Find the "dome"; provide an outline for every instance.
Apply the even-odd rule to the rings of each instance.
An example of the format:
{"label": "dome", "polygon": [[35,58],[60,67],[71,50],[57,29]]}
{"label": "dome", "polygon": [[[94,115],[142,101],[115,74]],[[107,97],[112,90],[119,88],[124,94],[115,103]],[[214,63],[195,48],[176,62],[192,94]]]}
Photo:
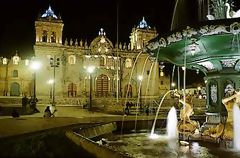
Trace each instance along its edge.
{"label": "dome", "polygon": [[91,43],[90,46],[91,52],[93,52],[95,54],[108,54],[112,52],[113,46],[112,42],[106,37],[106,34],[102,28],[101,28],[99,32],[99,36],[94,39]]}

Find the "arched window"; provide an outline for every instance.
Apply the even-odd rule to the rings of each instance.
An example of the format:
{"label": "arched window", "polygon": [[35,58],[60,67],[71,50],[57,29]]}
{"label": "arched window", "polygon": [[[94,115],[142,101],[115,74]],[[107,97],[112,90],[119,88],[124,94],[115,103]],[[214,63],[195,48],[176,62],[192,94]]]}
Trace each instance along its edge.
{"label": "arched window", "polygon": [[71,64],[75,64],[76,62],[76,57],[74,55],[70,55],[68,58],[68,63]]}
{"label": "arched window", "polygon": [[102,74],[101,75],[97,77],[96,84],[97,93],[96,93],[98,97],[107,97],[108,93],[108,83],[109,85],[108,81],[108,77],[106,75]]}
{"label": "arched window", "polygon": [[13,70],[13,77],[18,77],[18,70]]}
{"label": "arched window", "polygon": [[47,42],[47,39],[48,33],[45,29],[42,34],[42,42]]}
{"label": "arched window", "polygon": [[17,55],[16,54],[13,58],[13,63],[14,65],[18,65],[18,64],[20,60],[19,56]]}
{"label": "arched window", "polygon": [[105,58],[104,57],[100,57],[100,66],[105,66]]}
{"label": "arched window", "polygon": [[76,97],[77,93],[77,88],[76,84],[72,83],[71,82],[68,86],[68,97]]}
{"label": "arched window", "polygon": [[52,32],[51,37],[51,43],[56,43],[56,33],[54,32]]}
{"label": "arched window", "polygon": [[5,66],[8,62],[8,59],[7,58],[3,58],[3,61],[2,61]]}
{"label": "arched window", "polygon": [[125,97],[130,97],[131,99],[132,95],[132,86],[128,84],[128,85],[125,86]]}

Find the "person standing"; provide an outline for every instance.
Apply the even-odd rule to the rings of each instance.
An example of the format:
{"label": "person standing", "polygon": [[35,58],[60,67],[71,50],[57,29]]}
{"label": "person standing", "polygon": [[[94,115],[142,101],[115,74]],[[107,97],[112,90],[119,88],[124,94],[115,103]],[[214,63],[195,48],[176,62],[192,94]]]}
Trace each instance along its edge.
{"label": "person standing", "polygon": [[31,108],[33,112],[39,112],[39,111],[36,107],[36,102],[37,104],[38,100],[36,97],[35,100],[33,96],[32,95],[29,102],[30,106],[30,110]]}
{"label": "person standing", "polygon": [[28,103],[28,99],[25,94],[24,97],[22,99],[22,108],[23,112],[26,112],[26,108]]}

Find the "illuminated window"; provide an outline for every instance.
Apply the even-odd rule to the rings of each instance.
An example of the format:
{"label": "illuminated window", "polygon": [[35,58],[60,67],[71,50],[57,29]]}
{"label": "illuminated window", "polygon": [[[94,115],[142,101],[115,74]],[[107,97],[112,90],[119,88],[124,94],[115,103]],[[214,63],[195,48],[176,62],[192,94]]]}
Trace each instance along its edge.
{"label": "illuminated window", "polygon": [[51,43],[56,43],[56,33],[54,32],[52,32],[51,37]]}
{"label": "illuminated window", "polygon": [[6,65],[7,63],[7,58],[3,58],[3,64]]}
{"label": "illuminated window", "polygon": [[128,58],[127,60],[126,58],[125,67],[127,68],[131,68],[132,66],[132,60]]}
{"label": "illuminated window", "polygon": [[25,61],[25,65],[28,66],[30,62],[27,58]]}
{"label": "illuminated window", "polygon": [[71,64],[71,65],[76,63],[76,57],[74,55],[70,55],[68,58],[68,63]]}
{"label": "illuminated window", "polygon": [[48,33],[45,29],[42,34],[42,42],[47,42],[47,37]]}
{"label": "illuminated window", "polygon": [[100,66],[105,66],[105,64],[104,57],[100,57]]}
{"label": "illuminated window", "polygon": [[13,70],[13,77],[18,77],[18,70]]}
{"label": "illuminated window", "polygon": [[13,58],[13,63],[14,65],[18,65],[20,59],[19,56],[15,55]]}

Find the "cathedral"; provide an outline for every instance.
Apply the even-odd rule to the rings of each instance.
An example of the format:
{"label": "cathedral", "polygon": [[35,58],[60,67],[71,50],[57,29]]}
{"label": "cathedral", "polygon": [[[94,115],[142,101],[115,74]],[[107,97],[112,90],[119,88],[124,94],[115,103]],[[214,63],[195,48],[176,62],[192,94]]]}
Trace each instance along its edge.
{"label": "cathedral", "polygon": [[[139,93],[142,99],[149,100],[160,97],[170,89],[170,77],[164,74],[164,66],[162,62],[158,63],[145,52],[144,47],[149,41],[157,36],[157,32],[155,28],[150,27],[147,23],[144,18],[140,22],[136,27],[132,28],[129,43],[118,43],[114,44],[108,39],[107,34],[102,27],[96,35],[96,38],[89,43],[80,39],[62,38],[64,23],[60,16],[56,16],[50,6],[46,11],[37,18],[35,22],[35,39],[34,50],[35,56],[27,59],[23,59],[17,54],[10,59],[2,57],[0,67],[0,78],[1,82],[0,87],[0,95],[11,97],[20,97],[24,95],[31,96],[35,95],[41,103],[48,103],[53,100],[57,104],[77,104],[81,105],[89,103],[90,94],[95,106],[103,104],[104,100],[109,102],[117,100],[123,103],[126,97],[136,102]],[[34,65],[37,60],[38,66]]]}

